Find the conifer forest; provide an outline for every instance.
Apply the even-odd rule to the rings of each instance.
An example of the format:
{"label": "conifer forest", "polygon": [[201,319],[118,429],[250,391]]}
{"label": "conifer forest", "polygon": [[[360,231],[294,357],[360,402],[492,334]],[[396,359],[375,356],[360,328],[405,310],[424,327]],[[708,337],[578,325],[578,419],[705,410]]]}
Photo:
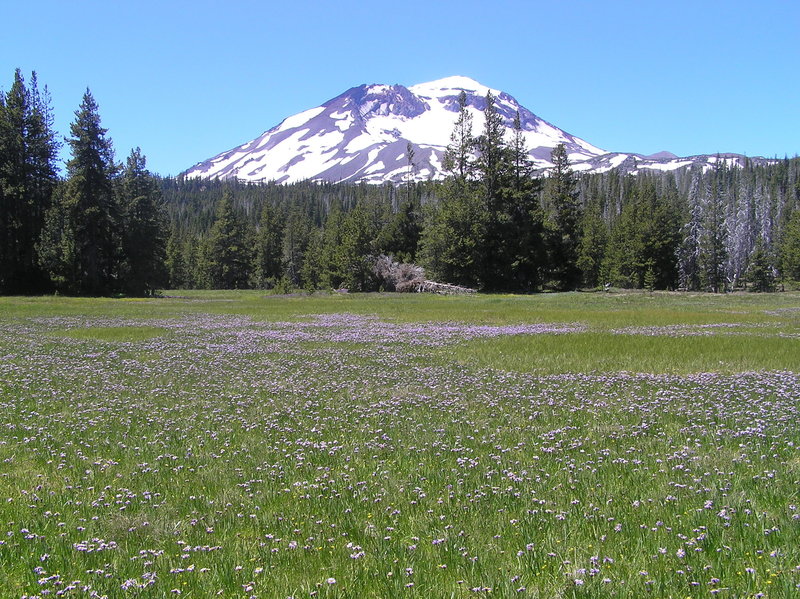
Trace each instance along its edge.
{"label": "conifer forest", "polygon": [[87,88],[65,140],[69,155],[62,172],[57,160],[62,143],[54,128],[47,88],[18,71],[9,90],[0,96],[0,294],[58,293],[76,295],[149,295],[166,288],[311,290],[345,288],[354,291],[393,290],[398,286],[375,265],[380,260],[423,267],[427,279],[493,292],[529,292],[605,288],[768,291],[793,287],[800,278],[800,158],[748,161],[742,169],[718,159],[714,168],[688,167],[675,171],[631,175],[618,169],[596,174],[574,173],[562,145],[554,150],[549,174],[533,170],[521,135],[504,138],[491,95],[486,98],[485,127],[477,132],[462,104],[445,157],[446,178],[440,181],[414,182],[413,151],[408,155],[408,180],[400,186],[311,182],[283,185],[162,177],[148,170],[144,153],[137,147],[120,163],[109,133],[102,125],[99,105]]}

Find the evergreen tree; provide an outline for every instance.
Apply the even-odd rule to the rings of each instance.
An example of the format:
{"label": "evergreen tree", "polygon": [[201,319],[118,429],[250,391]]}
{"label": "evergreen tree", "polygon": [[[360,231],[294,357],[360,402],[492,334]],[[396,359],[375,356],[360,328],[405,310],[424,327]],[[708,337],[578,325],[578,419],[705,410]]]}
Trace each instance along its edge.
{"label": "evergreen tree", "polygon": [[285,224],[285,219],[282,209],[266,201],[262,207],[261,214],[255,238],[255,262],[253,283],[255,287],[269,289],[274,287],[283,275],[283,236]]}
{"label": "evergreen tree", "polygon": [[800,281],[800,209],[796,209],[793,213],[784,229],[779,249],[779,259],[781,278],[785,280]]}
{"label": "evergreen tree", "polygon": [[78,289],[77,283],[80,279],[79,264],[76,253],[76,242],[70,214],[64,197],[66,182],[56,186],[52,199],[52,204],[45,216],[45,221],[39,242],[35,246],[40,266],[47,274],[52,285],[57,291],[69,293],[76,293]]}
{"label": "evergreen tree", "polygon": [[541,283],[541,274],[546,262],[546,249],[544,243],[544,229],[543,214],[540,207],[541,180],[533,175],[533,165],[529,157],[523,134],[520,116],[517,111],[514,121],[514,133],[511,144],[504,154],[506,160],[503,195],[503,200],[500,206],[502,213],[495,221],[501,225],[501,234],[505,240],[502,255],[504,264],[501,266],[509,273],[501,283],[502,288],[518,291],[535,291]]}
{"label": "evergreen tree", "polygon": [[57,180],[55,164],[58,146],[53,129],[53,121],[47,90],[39,91],[36,73],[32,74],[30,86],[26,86],[18,68],[13,85],[7,94],[0,94],[0,293],[27,293],[45,290],[48,286],[47,275],[41,268],[35,250],[45,222],[45,218]]}
{"label": "evergreen tree", "polygon": [[438,205],[429,207],[426,215],[425,226],[421,237],[419,260],[431,277],[441,281],[475,288],[481,286],[480,271],[483,260],[483,249],[481,244],[484,234],[487,213],[480,198],[473,185],[461,179],[451,179],[443,183],[442,196]]}
{"label": "evergreen tree", "polygon": [[607,278],[601,281],[601,266],[605,257],[608,234],[607,228],[602,216],[602,208],[599,200],[593,199],[587,203],[586,209],[583,213],[580,227],[581,231],[581,238],[576,266],[580,269],[582,285],[589,288],[594,288],[608,281]]}
{"label": "evergreen tree", "polygon": [[101,126],[98,106],[88,88],[70,128],[72,137],[67,140],[71,150],[71,157],[67,164],[67,182],[61,201],[53,205],[47,224],[50,228],[43,236],[40,246],[40,260],[53,278],[61,282],[62,290],[72,293],[92,295],[106,294],[120,289],[118,278],[121,253],[119,228],[120,224],[120,211],[114,191],[113,180],[117,173],[111,141],[106,138],[107,130]]}
{"label": "evergreen tree", "polygon": [[479,287],[482,261],[481,241],[484,237],[486,211],[473,179],[475,168],[474,154],[476,143],[472,133],[472,116],[467,107],[466,93],[462,91],[459,97],[459,111],[449,145],[445,153],[443,165],[447,172],[447,177],[440,187],[439,203],[428,208],[420,241],[420,261],[430,275],[442,281],[474,287]]}
{"label": "evergreen tree", "polygon": [[212,226],[206,241],[207,255],[207,271],[208,281],[213,289],[242,289],[248,287],[250,264],[250,251],[247,241],[247,234],[246,225],[234,207],[231,193],[227,190],[218,204],[216,218]]}
{"label": "evergreen tree", "polygon": [[658,195],[654,181],[648,178],[631,179],[628,183],[629,195],[621,214],[611,231],[611,237],[603,268],[603,274],[606,280],[617,287],[669,289],[675,287],[677,280],[676,254],[680,238],[679,223],[676,213]]}
{"label": "evergreen tree", "polygon": [[173,227],[171,231],[167,242],[165,256],[165,265],[167,272],[168,283],[171,289],[187,289],[192,287],[189,264],[187,262],[185,247],[186,243],[177,228]]}
{"label": "evergreen tree", "polygon": [[486,212],[483,236],[475,241],[481,248],[481,260],[478,264],[482,285],[489,290],[507,289],[512,286],[512,275],[510,266],[514,252],[514,244],[517,240],[510,238],[511,219],[510,217],[511,207],[508,203],[510,192],[508,187],[511,170],[510,150],[503,139],[505,129],[502,117],[497,111],[493,95],[489,91],[485,97],[484,119],[484,131],[477,141],[478,155],[476,166],[478,182],[477,190],[481,197],[483,210]]}
{"label": "evergreen tree", "polygon": [[340,201],[335,201],[332,206],[324,225],[322,235],[322,249],[319,260],[320,278],[320,288],[338,289],[342,287],[346,277],[340,266],[339,257],[342,240],[342,225],[344,217]]}
{"label": "evergreen tree", "polygon": [[375,213],[370,210],[369,202],[361,202],[345,216],[342,223],[341,242],[336,256],[337,269],[343,278],[342,284],[351,291],[369,291],[374,289],[376,285],[376,279],[373,271],[374,259],[374,247],[373,243],[378,233],[378,223],[375,218]]}
{"label": "evergreen tree", "polygon": [[501,191],[508,173],[509,165],[509,150],[503,138],[505,130],[502,117],[497,110],[494,97],[491,92],[487,92],[484,111],[484,128],[483,132],[476,142],[478,153],[478,158],[475,166],[483,188],[487,209],[494,213],[502,211],[502,205],[503,199]]}
{"label": "evergreen tree", "polygon": [[747,280],[751,285],[753,291],[762,292],[769,292],[775,290],[775,285],[776,279],[773,255],[766,249],[763,239],[759,236],[754,250],[751,256],[747,270]]}
{"label": "evergreen tree", "polygon": [[416,164],[414,163],[415,151],[412,142],[408,141],[406,151],[407,165],[406,188],[406,200],[410,202],[412,196],[413,182],[414,174],[416,170]]}
{"label": "evergreen tree", "polygon": [[326,277],[324,258],[325,251],[324,244],[324,233],[322,229],[314,228],[309,233],[308,240],[304,254],[304,258],[300,270],[300,281],[303,288],[309,291],[323,288]]}
{"label": "evergreen tree", "polygon": [[400,262],[411,263],[415,261],[422,230],[421,208],[417,199],[413,198],[403,202],[397,211],[380,232],[376,243],[378,252],[382,254],[392,255]]}
{"label": "evergreen tree", "polygon": [[700,239],[700,254],[699,259],[701,284],[710,291],[716,293],[725,291],[726,287],[727,233],[725,222],[725,200],[723,196],[726,188],[722,185],[727,171],[724,161],[718,160],[710,185],[710,189],[703,208],[703,233]]}
{"label": "evergreen tree", "polygon": [[689,291],[699,290],[701,286],[701,269],[700,265],[701,247],[701,242],[704,236],[704,231],[702,213],[702,207],[696,203],[691,210],[689,219],[683,226],[681,230],[682,241],[677,251],[679,280],[679,287]]}
{"label": "evergreen tree", "polygon": [[576,289],[580,282],[580,271],[577,264],[580,241],[578,225],[581,217],[581,211],[575,175],[571,170],[565,145],[560,143],[551,153],[551,161],[554,165],[545,183],[544,194],[545,206],[549,213],[546,224],[548,237],[550,270],[552,281],[559,290]]}
{"label": "evergreen tree", "polygon": [[311,231],[313,228],[309,218],[298,205],[294,205],[289,213],[283,238],[283,257],[285,286],[298,287],[302,284],[301,272],[305,253]]}
{"label": "evergreen tree", "polygon": [[443,166],[450,176],[465,181],[471,178],[474,168],[475,159],[474,152],[476,141],[473,136],[472,125],[472,116],[468,109],[466,92],[462,91],[458,98],[458,105],[459,109],[457,119],[451,134],[451,142],[447,147],[443,160]]}
{"label": "evergreen tree", "polygon": [[166,225],[161,202],[161,194],[156,182],[146,167],[146,159],[137,147],[131,151],[121,178],[120,187],[123,226],[122,245],[124,261],[122,272],[121,288],[127,293],[134,295],[152,295],[158,287],[164,286],[167,282],[166,263]]}

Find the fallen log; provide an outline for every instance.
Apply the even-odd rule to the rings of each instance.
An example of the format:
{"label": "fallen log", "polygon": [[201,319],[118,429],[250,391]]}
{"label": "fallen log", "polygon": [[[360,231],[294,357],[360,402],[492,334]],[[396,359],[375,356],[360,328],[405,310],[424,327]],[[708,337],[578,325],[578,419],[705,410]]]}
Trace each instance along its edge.
{"label": "fallen log", "polygon": [[477,292],[475,289],[449,284],[426,280],[414,282],[413,290],[419,293],[432,293],[445,295],[474,294]]}

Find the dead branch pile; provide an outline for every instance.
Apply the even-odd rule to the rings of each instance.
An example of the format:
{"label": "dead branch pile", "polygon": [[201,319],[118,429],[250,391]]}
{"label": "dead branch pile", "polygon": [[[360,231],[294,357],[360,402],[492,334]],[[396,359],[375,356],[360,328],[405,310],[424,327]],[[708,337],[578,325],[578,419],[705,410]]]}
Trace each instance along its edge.
{"label": "dead branch pile", "polygon": [[421,293],[423,292],[447,295],[464,294],[472,294],[477,293],[475,289],[454,285],[425,280],[418,283],[414,291]]}
{"label": "dead branch pile", "polygon": [[457,294],[469,294],[476,293],[475,289],[431,281],[425,279],[425,272],[423,268],[417,265],[405,263],[399,263],[393,260],[391,256],[381,255],[375,258],[373,270],[376,277],[382,282],[385,289],[389,291],[427,293],[432,293],[448,295]]}
{"label": "dead branch pile", "polygon": [[423,268],[414,264],[400,263],[394,261],[391,256],[381,255],[375,258],[373,270],[377,278],[382,282],[385,289],[389,291],[407,292],[414,291],[417,284],[424,281],[425,273]]}

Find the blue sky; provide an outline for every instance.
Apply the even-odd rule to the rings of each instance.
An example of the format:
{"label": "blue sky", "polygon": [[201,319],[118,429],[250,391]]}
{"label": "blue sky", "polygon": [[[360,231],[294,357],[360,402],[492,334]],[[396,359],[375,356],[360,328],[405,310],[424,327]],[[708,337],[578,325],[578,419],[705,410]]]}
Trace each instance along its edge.
{"label": "blue sky", "polygon": [[149,1],[127,2],[0,0],[4,24],[0,44],[0,89],[9,90],[17,66],[27,78],[33,69],[50,90],[58,133],[65,136],[86,88],[91,89],[120,161],[139,145],[154,172],[174,175],[200,161],[258,136],[290,115],[315,106],[361,83],[413,84],[460,74],[509,93],[543,119],[603,149],[648,154],[667,149],[679,155],[724,152],[783,157],[800,154],[800,3],[793,1],[579,1],[417,1],[390,2],[320,1]]}

